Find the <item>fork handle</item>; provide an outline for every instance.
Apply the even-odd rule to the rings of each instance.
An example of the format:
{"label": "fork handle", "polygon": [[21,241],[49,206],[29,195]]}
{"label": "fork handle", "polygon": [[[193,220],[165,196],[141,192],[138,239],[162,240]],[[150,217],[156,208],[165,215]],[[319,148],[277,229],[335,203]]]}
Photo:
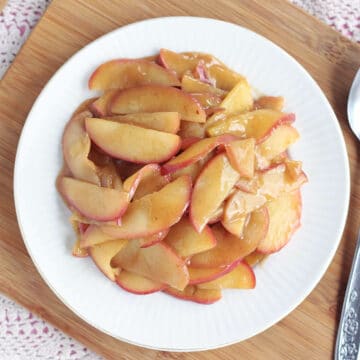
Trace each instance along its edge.
{"label": "fork handle", "polygon": [[337,336],[334,360],[356,360],[358,356],[360,341],[360,261],[360,231],[359,233],[355,253],[345,295]]}

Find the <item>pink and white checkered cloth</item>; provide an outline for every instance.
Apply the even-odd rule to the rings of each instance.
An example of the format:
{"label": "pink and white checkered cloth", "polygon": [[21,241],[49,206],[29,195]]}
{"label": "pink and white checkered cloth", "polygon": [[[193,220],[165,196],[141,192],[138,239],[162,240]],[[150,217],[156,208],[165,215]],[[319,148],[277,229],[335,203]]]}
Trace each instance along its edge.
{"label": "pink and white checkered cloth", "polygon": [[[93,360],[101,358],[87,349],[79,343],[4,296],[0,295],[0,360]],[[31,31],[42,15],[51,0],[8,0],[8,3],[0,14],[0,80]],[[299,6],[337,30],[345,36],[360,43],[360,0],[291,0],[294,4]]]}

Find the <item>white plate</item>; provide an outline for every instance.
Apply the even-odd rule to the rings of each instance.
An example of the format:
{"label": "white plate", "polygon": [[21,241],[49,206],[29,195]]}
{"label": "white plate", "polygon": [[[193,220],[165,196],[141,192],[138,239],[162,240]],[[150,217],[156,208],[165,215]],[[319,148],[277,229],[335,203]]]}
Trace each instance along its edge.
{"label": "white plate", "polygon": [[[243,340],[255,335],[276,323],[294,309],[312,290],[325,272],[337,248],[345,223],[349,198],[349,172],[347,155],[342,134],[333,111],[319,87],[304,69],[284,51],[266,39],[248,30],[235,25],[210,19],[187,17],[173,17],[148,20],[120,28],[91,43],[76,54],[59,69],[40,94],[29,115],[23,130],[16,157],[14,188],[17,214],[22,234],[28,250],[41,275],[58,297],[81,318],[102,331],[124,341],[150,348],[178,351],[191,351],[215,348]],[[207,306],[179,300],[161,293],[144,296],[138,296],[127,293],[105,278],[90,259],[77,259],[70,254],[74,236],[68,221],[69,213],[64,206],[55,188],[55,180],[62,163],[61,138],[65,124],[78,104],[95,94],[87,89],[87,78],[99,64],[112,58],[145,56],[157,53],[162,46],[177,51],[199,51],[211,53],[244,75],[255,88],[266,94],[286,96],[286,111],[296,112],[297,117],[296,126],[302,137],[292,150],[292,156],[303,161],[310,182],[303,187],[303,209],[302,226],[285,248],[256,269],[257,285],[254,291],[225,290],[222,301]]]}

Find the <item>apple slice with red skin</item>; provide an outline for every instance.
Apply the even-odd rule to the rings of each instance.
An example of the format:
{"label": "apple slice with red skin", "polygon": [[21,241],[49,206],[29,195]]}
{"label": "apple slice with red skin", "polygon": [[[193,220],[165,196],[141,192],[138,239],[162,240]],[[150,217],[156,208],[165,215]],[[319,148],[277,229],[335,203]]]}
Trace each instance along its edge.
{"label": "apple slice with red skin", "polygon": [[63,177],[59,183],[59,189],[69,204],[86,217],[100,221],[105,221],[120,218],[126,210],[128,205],[128,196],[126,192],[108,188],[102,187],[92,184],[67,177]]}
{"label": "apple slice with red skin", "polygon": [[91,224],[81,236],[80,239],[80,247],[82,248],[86,248],[99,244],[104,243],[111,240],[117,239],[106,234],[101,230],[101,226],[99,225]]}
{"label": "apple slice with red skin", "polygon": [[102,117],[109,116],[110,114],[110,105],[112,100],[115,95],[119,90],[117,89],[112,89],[111,90],[107,90],[104,94],[94,101],[90,106],[90,110],[95,116]]}
{"label": "apple slice with red skin", "polygon": [[302,207],[300,190],[289,193],[283,193],[277,198],[267,203],[269,214],[269,229],[267,235],[259,242],[257,249],[258,252],[264,254],[268,254],[276,252],[282,249],[288,242],[295,231],[300,227],[301,209]]}
{"label": "apple slice with red skin", "polygon": [[[107,242],[113,241],[117,241],[118,239],[107,234],[102,231],[102,226],[105,225],[101,225],[91,224],[86,230],[80,237],[80,248],[85,249],[100,244]],[[141,247],[145,247],[150,246],[154,244],[163,240],[167,234],[168,229],[163,230],[158,233],[145,237],[136,239],[141,245]]]}
{"label": "apple slice with red skin", "polygon": [[284,106],[284,98],[281,96],[273,97],[275,96],[263,96],[254,101],[254,110],[261,109],[270,109],[278,111],[282,111],[282,110]]}
{"label": "apple slice with red skin", "polygon": [[201,233],[198,233],[193,227],[190,221],[187,217],[183,217],[178,223],[171,227],[169,232],[167,236],[164,241],[168,245],[182,258],[186,258],[193,255],[210,249],[216,246],[216,240],[210,228],[206,226]]}
{"label": "apple slice with red skin", "polygon": [[268,214],[266,207],[264,207],[251,213],[249,220],[244,229],[243,237],[239,238],[229,233],[220,225],[215,225],[211,228],[215,236],[217,243],[216,247],[209,250],[193,256],[190,261],[190,266],[200,268],[209,268],[227,266],[235,261],[243,258],[254,251],[267,234],[269,221]]}
{"label": "apple slice with red skin", "polygon": [[125,270],[121,270],[119,274],[116,277],[116,283],[123,289],[131,293],[141,295],[149,294],[163,290],[167,286],[162,283],[157,282],[146,278],[140,275]]}
{"label": "apple slice with red skin", "polygon": [[234,136],[228,135],[222,135],[224,136],[203,139],[195,143],[180,154],[167,162],[167,163],[163,165],[163,173],[170,173],[190,165],[193,163],[198,161],[203,158],[218,146],[235,140]]}
{"label": "apple slice with red skin", "polygon": [[171,248],[162,242],[146,248],[140,248],[140,244],[135,240],[131,240],[128,245],[119,252],[111,261],[111,265],[143,276],[160,283],[166,284],[180,290],[184,289],[188,283],[189,279],[188,271],[184,261],[179,257],[175,253]]}
{"label": "apple slice with red skin", "polygon": [[265,109],[261,109],[239,114],[229,116],[222,121],[218,121],[207,129],[209,136],[218,136],[224,134],[232,134],[241,138],[255,138],[257,143],[261,143],[267,139],[275,128],[281,125],[290,124],[295,121],[295,115],[291,113],[287,114],[273,110]]}
{"label": "apple slice with red skin", "polygon": [[[300,188],[300,186],[307,182],[307,176],[301,169],[301,164],[290,160],[288,160],[283,163],[277,164],[263,171],[259,171],[257,174],[258,184],[258,192],[263,195],[270,199],[278,197],[281,193],[286,192],[292,192]],[[294,171],[294,167],[300,167],[300,169],[296,169],[297,175]]]}
{"label": "apple slice with red skin", "polygon": [[254,174],[255,156],[255,141],[252,137],[248,139],[234,141],[225,145],[226,152],[228,156],[229,160],[231,164],[239,173],[243,177],[252,178]]}
{"label": "apple slice with red skin", "polygon": [[184,120],[202,123],[206,122],[206,116],[205,112],[199,103],[189,94],[181,90],[175,88],[162,86],[146,86],[136,87],[124,90],[114,97],[111,106],[111,112],[114,114],[125,114],[147,112],[163,112],[174,111],[180,113],[181,119]]}
{"label": "apple slice with red skin", "polygon": [[220,97],[220,98],[224,98],[226,96],[227,92],[221,89],[215,87],[211,85],[193,77],[187,74],[184,74],[181,81],[181,89],[184,91],[188,93],[208,93],[216,95]]}
{"label": "apple slice with red skin", "polygon": [[182,140],[180,150],[184,151],[185,150],[197,142],[201,140],[201,138],[197,137],[185,137],[187,138],[182,138]]}
{"label": "apple slice with red skin", "polygon": [[138,240],[141,248],[144,248],[155,245],[157,243],[164,240],[169,232],[170,229],[165,229],[156,234],[152,235],[148,237],[144,237],[144,238]]}
{"label": "apple slice with red skin", "polygon": [[195,70],[201,65],[206,69],[210,82],[213,82],[219,88],[226,90],[231,90],[243,77],[227,67],[212,55],[201,53],[178,53],[165,49],[161,49],[158,59],[159,64],[160,64],[166,68],[174,71],[180,79],[187,72]]}
{"label": "apple slice with red skin", "polygon": [[152,175],[156,173],[160,173],[160,166],[157,164],[147,164],[135,173],[126,179],[123,184],[123,190],[127,192],[129,194],[129,198],[132,199],[138,187],[142,180],[152,176]]}
{"label": "apple slice with red skin", "polygon": [[162,290],[166,293],[179,299],[191,301],[202,304],[212,304],[221,299],[222,295],[221,290],[215,289],[200,289],[196,286],[192,285],[188,285],[182,292],[176,289],[170,288],[172,287]]}
{"label": "apple slice with red skin", "polygon": [[231,191],[236,183],[239,179],[240,175],[230,164],[226,154],[219,154],[209,161],[197,178],[194,187],[191,199],[190,210],[190,218],[195,229],[200,233],[216,211]]}
{"label": "apple slice with red skin", "polygon": [[181,144],[181,139],[177,135],[144,128],[132,125],[119,123],[102,119],[94,118],[88,118],[85,120],[86,130],[92,141],[104,151],[111,156],[120,159],[137,163],[156,163],[166,161],[178,152]]}
{"label": "apple slice with red skin", "polygon": [[128,192],[129,196],[129,200],[135,199],[133,200],[139,199],[144,196],[152,193],[158,191],[170,182],[170,176],[161,176],[161,167],[157,164],[147,164],[125,180],[123,186],[124,191]]}
{"label": "apple slice with red skin", "polygon": [[194,70],[200,61],[206,65],[209,64],[220,64],[220,61],[213,56],[209,54],[194,52],[190,52],[178,53],[171,51],[167,49],[161,49],[159,53],[158,62],[161,65],[165,68],[174,71],[178,77],[178,78],[182,78],[186,72]]}
{"label": "apple slice with red skin", "polygon": [[189,203],[192,186],[190,176],[182,176],[166,185],[159,191],[145,196],[135,201],[131,202],[122,218],[122,226],[105,226],[101,228],[102,231],[114,238],[125,238],[132,239],[142,237],[146,237],[160,232],[172,226],[180,220]]}
{"label": "apple slice with red skin", "polygon": [[88,249],[90,255],[94,262],[97,266],[110,280],[115,281],[115,278],[119,271],[119,269],[115,269],[110,266],[111,259],[120,251],[127,245],[127,240],[117,239],[93,246]]}
{"label": "apple slice with red skin", "polygon": [[73,176],[77,179],[100,185],[100,180],[97,174],[97,169],[94,163],[88,159],[91,145],[91,141],[85,129],[85,119],[93,115],[88,111],[84,111],[75,115],[74,115],[66,125],[62,140],[63,153],[66,164]]}
{"label": "apple slice with red skin", "polygon": [[217,290],[229,288],[236,289],[254,289],[256,285],[256,278],[254,273],[251,267],[245,262],[240,262],[236,267],[226,274],[211,281],[202,283],[197,286],[201,289],[213,289]]}
{"label": "apple slice with red skin", "polygon": [[298,132],[295,128],[290,125],[283,125],[277,127],[272,131],[270,136],[256,146],[255,152],[256,156],[257,168],[264,168],[268,167],[272,160],[282,153],[286,151],[290,145],[294,143],[298,140],[300,136]]}
{"label": "apple slice with red skin", "polygon": [[233,270],[242,260],[236,260],[231,264],[227,266],[222,267],[208,268],[196,268],[189,266],[188,267],[189,274],[190,278],[189,281],[189,285],[196,285],[202,283],[211,281],[223,276]]}
{"label": "apple slice with red skin", "polygon": [[88,85],[90,90],[97,90],[120,89],[131,88],[142,85],[153,84],[168,86],[179,86],[180,84],[178,79],[173,73],[154,63],[144,60],[116,59],[104,63],[97,68],[90,77]]}
{"label": "apple slice with red skin", "polygon": [[175,134],[179,131],[180,125],[180,114],[176,112],[155,112],[151,113],[138,113],[123,115],[109,116],[104,118],[107,120],[134,125],[146,128],[170,133]]}

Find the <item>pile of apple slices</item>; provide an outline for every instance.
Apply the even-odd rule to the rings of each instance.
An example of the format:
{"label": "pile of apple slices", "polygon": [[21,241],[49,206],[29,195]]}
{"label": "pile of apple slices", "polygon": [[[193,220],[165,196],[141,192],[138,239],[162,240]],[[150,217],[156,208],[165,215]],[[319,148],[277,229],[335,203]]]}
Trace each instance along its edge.
{"label": "pile of apple slices", "polygon": [[213,56],[200,53],[176,53],[162,48],[158,56],[140,59],[124,59],[109,61],[99,66],[89,78],[89,88],[102,91],[101,97],[87,100],[77,109],[65,128],[63,139],[64,166],[58,178],[57,186],[72,214],[71,219],[77,238],[72,254],[81,257],[90,256],[105,275],[124,289],[135,294],[146,294],[162,291],[179,298],[206,304],[213,303],[221,298],[221,290],[226,288],[253,289],[256,281],[252,267],[268,255],[281,249],[300,225],[301,207],[300,188],[307,180],[299,162],[290,159],[286,150],[300,137],[293,125],[295,115],[283,112],[283,97],[265,96],[255,99],[246,79],[230,69]]}

